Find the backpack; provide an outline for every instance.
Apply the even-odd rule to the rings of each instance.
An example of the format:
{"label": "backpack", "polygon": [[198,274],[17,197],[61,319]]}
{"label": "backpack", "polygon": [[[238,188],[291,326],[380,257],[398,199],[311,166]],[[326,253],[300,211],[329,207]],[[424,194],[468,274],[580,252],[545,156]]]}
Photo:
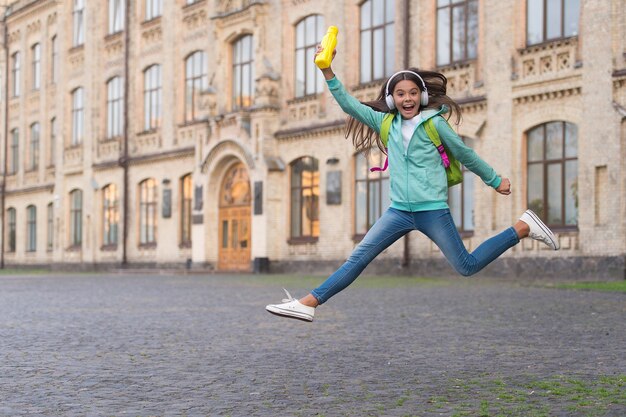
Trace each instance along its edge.
{"label": "backpack", "polygon": [[[445,147],[442,143],[438,132],[433,122],[433,118],[430,118],[424,122],[425,130],[431,141],[437,149],[442,159],[446,171],[448,187],[451,187],[460,183],[463,181],[463,175],[459,161],[450,153],[448,154]],[[388,135],[394,115],[395,114],[389,113],[385,115],[382,123],[380,133],[380,137],[386,150],[387,149]],[[383,169],[376,167],[370,169],[371,172],[378,171],[383,171],[387,169],[388,163],[388,159],[386,159]]]}

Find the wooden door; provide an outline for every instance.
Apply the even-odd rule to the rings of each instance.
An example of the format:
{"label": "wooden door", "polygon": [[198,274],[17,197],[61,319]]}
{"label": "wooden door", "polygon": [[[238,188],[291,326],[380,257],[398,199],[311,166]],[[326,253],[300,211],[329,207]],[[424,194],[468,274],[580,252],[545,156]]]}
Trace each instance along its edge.
{"label": "wooden door", "polygon": [[239,163],[229,169],[222,183],[220,192],[219,219],[219,245],[218,270],[225,271],[251,271],[251,250],[250,246],[251,228],[251,195],[249,178],[246,167]]}

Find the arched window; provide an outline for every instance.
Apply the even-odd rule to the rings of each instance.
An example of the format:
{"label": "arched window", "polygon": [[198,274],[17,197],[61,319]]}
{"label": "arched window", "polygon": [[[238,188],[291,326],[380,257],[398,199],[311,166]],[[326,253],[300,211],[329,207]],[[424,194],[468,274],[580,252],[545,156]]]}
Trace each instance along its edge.
{"label": "arched window", "polygon": [[[463,182],[455,186],[449,188],[449,197],[448,201],[452,217],[459,232],[470,234],[474,229],[474,187],[475,175],[462,166],[463,178]],[[474,147],[472,139],[463,137],[463,140],[466,145],[472,148]]]}
{"label": "arched window", "polygon": [[300,239],[305,240],[313,238],[317,239],[319,235],[319,173],[318,160],[311,157],[303,157],[293,162],[290,166],[291,172],[291,197],[290,201],[291,205],[291,231],[290,235],[292,240],[296,241]]}
{"label": "arched window", "polygon": [[191,246],[192,204],[192,174],[183,176],[180,182],[181,194],[181,226],[180,241],[181,245],[187,246]]}
{"label": "arched window", "polygon": [[32,66],[32,90],[39,90],[41,85],[41,46],[38,42],[32,46],[31,50]]}
{"label": "arched window", "polygon": [[119,215],[119,206],[117,186],[114,184],[109,184],[103,188],[102,192],[103,194],[103,204],[102,210],[103,218],[103,246],[112,246],[117,245],[118,241]]}
{"label": "arched window", "polygon": [[156,182],[152,177],[143,181],[139,185],[139,192],[140,196],[139,205],[139,245],[152,245],[156,244],[156,220],[157,212],[156,189]]}
{"label": "arched window", "polygon": [[72,130],[71,145],[74,146],[81,144],[83,140],[84,134],[84,89],[80,87],[75,89],[72,93]]}
{"label": "arched window", "polygon": [[161,66],[156,64],[151,66],[144,71],[144,130],[148,131],[156,129],[161,125],[161,90],[162,86],[161,75]]}
{"label": "arched window", "polygon": [[107,82],[107,132],[106,137],[110,139],[122,136],[123,134],[124,120],[124,101],[123,103],[124,90],[123,79],[120,77],[114,77]]}
{"label": "arched window", "polygon": [[70,223],[69,238],[71,247],[80,247],[82,244],[82,211],[83,201],[82,190],[77,189],[70,192]]}
{"label": "arched window", "polygon": [[30,126],[30,134],[29,165],[29,170],[32,171],[37,170],[39,166],[40,142],[40,124],[36,122]]}
{"label": "arched window", "polygon": [[253,38],[250,34],[238,39],[233,46],[233,64],[232,77],[233,81],[232,88],[233,108],[237,109],[249,107],[253,104],[254,94],[254,61]]}
{"label": "arched window", "polygon": [[56,84],[57,80],[59,65],[58,59],[59,59],[58,47],[57,36],[55,35],[51,38],[50,55],[51,53],[50,66],[50,80],[52,84]]}
{"label": "arched window", "polygon": [[26,208],[27,216],[27,241],[26,252],[36,252],[37,232],[37,217],[36,208],[34,205],[30,205]]}
{"label": "arched window", "polygon": [[321,93],[324,87],[324,80],[320,71],[312,64],[315,54],[317,45],[325,34],[324,17],[320,15],[312,15],[303,19],[296,25],[295,74],[295,97],[301,97]]}
{"label": "arched window", "polygon": [[16,250],[16,208],[9,208],[7,211],[7,252],[15,252]]}
{"label": "arched window", "polygon": [[580,0],[527,0],[527,34],[526,39],[527,45],[532,45],[554,40],[578,35],[579,28]]}
{"label": "arched window", "polygon": [[53,203],[49,203],[47,206],[47,244],[46,246],[49,253],[53,250],[54,234],[54,212]]}
{"label": "arched window", "polygon": [[196,51],[187,58],[185,62],[185,121],[192,121],[197,119],[198,115],[197,103],[199,94],[208,88],[208,79],[207,56],[205,52],[201,51]]}
{"label": "arched window", "polygon": [[360,82],[365,83],[382,79],[393,74],[395,63],[395,29],[394,25],[395,7],[395,0],[367,0],[360,6],[360,52]]}
{"label": "arched window", "polygon": [[478,0],[438,0],[437,5],[437,65],[447,65],[476,58],[477,53],[478,33]]}
{"label": "arched window", "polygon": [[11,142],[9,164],[8,170],[8,174],[12,175],[17,173],[19,165],[19,132],[18,128],[11,129]]}
{"label": "arched window", "polygon": [[577,226],[578,210],[578,168],[577,153],[578,137],[577,126],[571,123],[560,121],[554,121],[536,127],[527,132],[527,206],[534,211],[551,227],[573,227]]}
{"label": "arched window", "polygon": [[355,154],[355,238],[359,240],[366,234],[369,229],[390,204],[389,187],[389,171],[370,172],[369,168],[375,166],[383,167],[385,156],[377,147],[371,149],[368,157],[361,153]]}
{"label": "arched window", "polygon": [[12,74],[12,97],[20,97],[21,70],[20,53],[19,51],[12,54],[12,64],[11,68]]}

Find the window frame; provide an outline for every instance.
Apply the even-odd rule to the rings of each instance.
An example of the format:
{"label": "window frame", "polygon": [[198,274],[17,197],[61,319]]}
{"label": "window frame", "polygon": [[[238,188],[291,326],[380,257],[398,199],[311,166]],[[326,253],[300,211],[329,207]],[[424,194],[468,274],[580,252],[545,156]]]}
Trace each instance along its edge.
{"label": "window frame", "polygon": [[11,68],[12,82],[13,80],[11,94],[12,92],[12,98],[20,97],[21,93],[21,87],[20,89],[21,79],[21,56],[20,51],[16,51],[16,52],[12,54],[12,64]]}
{"label": "window frame", "polygon": [[[318,160],[311,156],[303,156],[290,163],[290,194],[289,201],[290,205],[289,212],[290,225],[289,230],[289,239],[288,243],[292,244],[317,242],[319,238],[319,216],[320,186],[319,181],[320,173]],[[308,229],[310,230],[309,234],[305,234],[304,229],[305,218],[302,214],[307,205],[309,206],[310,213]],[[294,198],[297,194],[297,200],[298,213],[298,234],[294,234],[294,226],[295,222],[294,215]],[[299,185],[294,185],[294,176],[298,165],[306,166],[310,166],[314,169],[302,169],[300,174]],[[310,185],[305,186],[302,177],[305,171],[311,173]],[[307,203],[305,199],[305,191],[310,191],[311,200]]]}
{"label": "window frame", "polygon": [[80,145],[83,143],[84,135],[84,110],[85,100],[83,87],[77,87],[72,92],[72,124],[71,147],[75,147]]}
{"label": "window frame", "polygon": [[[559,33],[555,36],[549,36],[549,13],[548,0],[526,0],[526,14],[525,18],[526,28],[525,34],[526,42],[526,46],[529,47],[577,36],[580,32],[580,0],[574,7],[578,9],[576,14],[577,18],[574,33],[568,34],[566,28],[566,16],[567,18],[566,6],[572,6],[571,1],[565,0],[560,0],[559,8],[560,16],[560,22]],[[531,18],[531,14],[535,16],[535,11],[531,12],[530,1],[541,2],[541,11],[542,15],[540,24],[541,26],[541,37],[536,41],[532,40],[529,31]]]}
{"label": "window frame", "polygon": [[37,248],[37,213],[36,206],[30,205],[26,207],[27,218],[26,231],[26,252],[36,252]]}
{"label": "window frame", "polygon": [[180,245],[183,247],[191,247],[192,239],[192,213],[193,191],[193,185],[192,174],[190,173],[182,177],[180,181],[180,187],[181,191],[180,194],[181,198],[180,202],[181,206],[180,227]]}
{"label": "window frame", "polygon": [[31,47],[32,67],[32,75],[31,73],[32,89],[33,91],[37,91],[41,89],[41,43],[36,43]]}
{"label": "window frame", "polygon": [[161,64],[152,64],[144,70],[144,131],[155,131],[161,126],[162,108],[162,89]]}
{"label": "window frame", "polygon": [[57,124],[56,117],[52,117],[50,120],[50,139],[49,144],[48,163],[48,167],[55,167],[55,153],[56,155],[55,149],[57,137]]}
{"label": "window frame", "polygon": [[[359,7],[359,80],[360,84],[364,84],[384,79],[394,73],[395,69],[395,17],[396,13],[395,6],[395,0],[381,0],[383,11],[381,24],[374,24],[377,14],[373,7],[375,2],[372,0],[365,0]],[[376,33],[382,30],[382,45],[376,45]],[[382,73],[379,75],[376,67],[377,63],[382,63]],[[369,22],[365,22],[365,15],[369,9],[369,13],[368,17]],[[367,46],[368,54],[365,54],[365,46]],[[376,52],[384,54],[383,56],[377,55]],[[367,41],[368,37],[364,34],[369,34],[369,42]],[[388,10],[391,6],[392,10]],[[391,17],[386,15],[391,14]]]}
{"label": "window frame", "polygon": [[9,161],[10,163],[7,172],[8,175],[14,175],[18,173],[19,167],[19,129],[14,127],[11,131],[11,137],[10,156]]}
{"label": "window frame", "polygon": [[46,241],[46,248],[47,252],[53,251],[54,237],[54,211],[53,202],[47,204],[47,227],[46,234],[47,232]]}
{"label": "window frame", "polygon": [[17,248],[17,236],[16,232],[17,224],[17,210],[13,207],[9,207],[7,210],[7,247],[6,251],[9,253],[15,253]]}
{"label": "window frame", "polygon": [[28,171],[34,171],[39,168],[40,148],[41,125],[37,122],[35,122],[30,125],[30,141],[29,158],[29,162]]}
{"label": "window frame", "polygon": [[[233,42],[231,51],[232,53],[232,66],[231,70],[232,82],[231,89],[232,87],[232,107],[234,111],[251,107],[254,103],[255,96],[254,95],[255,84],[254,80],[255,76],[254,65],[254,38],[252,34],[247,34],[240,37]],[[246,89],[246,81],[249,85]],[[249,93],[248,97],[244,93]]]}
{"label": "window frame", "polygon": [[104,248],[117,247],[119,239],[119,201],[117,187],[114,183],[112,183],[102,188],[102,245]]}
{"label": "window frame", "polygon": [[162,0],[145,0],[145,22],[150,21],[162,16],[162,11],[163,7]]}
{"label": "window frame", "polygon": [[70,203],[70,226],[68,231],[69,233],[70,248],[78,248],[82,246],[82,230],[83,194],[81,189],[74,189],[69,193]]}
{"label": "window frame", "polygon": [[138,238],[139,247],[151,247],[156,246],[157,240],[156,236],[157,220],[157,187],[155,178],[147,178],[139,183],[139,234]]}
{"label": "window frame", "polygon": [[[577,230],[579,214],[578,205],[578,196],[576,191],[574,197],[574,205],[576,212],[576,220],[575,224],[568,224],[566,220],[567,209],[566,205],[567,199],[567,193],[566,189],[568,173],[567,168],[567,162],[576,161],[576,183],[577,185],[579,175],[578,156],[578,125],[562,120],[553,120],[533,127],[526,132],[526,180],[527,184],[526,199],[526,203],[527,207],[533,210],[548,226],[554,230]],[[559,203],[561,208],[560,216],[562,220],[558,223],[549,220],[550,201],[552,200],[549,195],[550,187],[548,181],[551,177],[548,171],[550,166],[554,166],[560,164],[561,170]],[[541,206],[538,207],[530,201],[530,178],[531,166],[538,165],[541,167],[542,193]],[[549,158],[549,154],[547,129],[550,124],[560,124],[562,132],[561,138],[561,156],[557,158]],[[532,132],[541,130],[541,139],[542,159],[531,159],[530,155],[531,137]],[[571,139],[575,140],[576,149],[576,156],[566,156],[567,125],[575,130],[576,137]]]}
{"label": "window frame", "polygon": [[85,41],[85,27],[84,23],[85,19],[85,0],[73,0],[73,9],[72,13],[73,19],[72,47],[78,47],[84,45]]}
{"label": "window frame", "polygon": [[124,128],[124,83],[122,77],[116,76],[109,79],[106,84],[107,94],[107,110],[106,139],[114,139],[123,136]]}
{"label": "window frame", "polygon": [[207,53],[201,50],[197,50],[188,55],[184,62],[185,64],[185,95],[184,118],[185,122],[193,122],[199,120],[198,111],[196,107],[197,95],[208,88],[208,60]]}
{"label": "window frame", "polygon": [[[455,65],[477,59],[478,47],[479,25],[478,0],[448,0],[448,4],[441,5],[437,4],[436,15],[436,56],[435,58],[437,67],[441,67]],[[440,18],[447,12],[449,28],[446,35],[448,43],[447,48],[447,59],[444,63],[440,56],[441,43],[443,40],[439,31],[441,26]],[[470,3],[474,5],[476,26],[475,39],[475,45],[473,45],[473,54],[469,53],[470,47],[470,24],[472,16],[470,14],[471,8]],[[457,22],[455,20],[455,10],[464,10],[462,23],[463,27],[462,33],[463,39],[459,41],[455,40],[455,34],[460,33],[455,26]],[[462,50],[459,57],[456,56],[456,48],[457,42],[461,44],[460,46]]]}
{"label": "window frame", "polygon": [[[389,170],[370,172],[368,167],[375,166],[383,166],[386,156],[376,147],[370,149],[370,154],[366,157],[364,153],[355,153],[353,157],[354,171],[354,194],[355,198],[354,203],[354,226],[353,241],[361,241],[365,235],[374,223],[391,203],[389,192]],[[372,187],[376,187],[378,194],[378,200],[372,193]],[[365,222],[363,231],[360,223],[361,214]],[[363,194],[365,207],[360,206],[360,200]],[[364,194],[359,190],[361,184],[364,184]],[[388,200],[385,207],[384,195],[387,194]]]}
{"label": "window frame", "polygon": [[109,0],[108,5],[108,34],[112,35],[123,32],[125,28],[125,0]]}
{"label": "window frame", "polygon": [[[305,17],[298,22],[295,27],[294,76],[294,98],[301,98],[314,96],[323,92],[325,84],[323,76],[321,72],[311,65],[316,51],[317,45],[325,34],[325,19],[323,15],[317,14],[312,14]],[[310,36],[308,32],[309,25],[313,26],[314,33]],[[300,79],[300,75],[303,75],[302,89],[299,92]],[[311,19],[315,21],[310,24]],[[312,41],[307,44],[307,40]],[[308,87],[312,85],[312,89]]]}
{"label": "window frame", "polygon": [[57,34],[51,37],[51,48],[50,55],[51,53],[50,72],[50,83],[53,84],[57,83],[59,58],[58,47]]}

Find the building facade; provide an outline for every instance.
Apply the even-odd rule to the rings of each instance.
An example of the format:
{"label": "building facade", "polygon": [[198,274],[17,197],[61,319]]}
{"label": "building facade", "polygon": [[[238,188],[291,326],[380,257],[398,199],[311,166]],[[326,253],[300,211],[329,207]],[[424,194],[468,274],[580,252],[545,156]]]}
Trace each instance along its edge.
{"label": "building facade", "polygon": [[[81,0],[22,0],[3,2],[1,76],[2,265],[6,267],[27,265],[86,268],[130,266],[191,266],[226,271],[300,271],[325,273],[340,265],[389,203],[387,172],[371,174],[367,168],[382,163],[383,155],[374,150],[366,160],[345,137],[345,116],[334,101],[313,62],[314,48],[331,24],[339,27],[338,53],[333,68],[348,90],[361,100],[373,100],[388,76],[401,69],[415,67],[442,72],[448,79],[448,94],[462,105],[463,117],[457,133],[502,175],[511,178],[513,195],[500,196],[469,173],[462,185],[450,189],[450,207],[466,246],[471,250],[492,235],[511,225],[528,206],[533,209],[557,232],[562,249],[554,253],[526,239],[487,269],[490,274],[529,276],[556,271],[562,274],[624,277],[626,265],[626,0],[595,1],[502,0],[265,0],[110,0],[98,3]],[[411,233],[384,252],[370,270],[432,274],[451,272],[438,249],[421,234]]]}

